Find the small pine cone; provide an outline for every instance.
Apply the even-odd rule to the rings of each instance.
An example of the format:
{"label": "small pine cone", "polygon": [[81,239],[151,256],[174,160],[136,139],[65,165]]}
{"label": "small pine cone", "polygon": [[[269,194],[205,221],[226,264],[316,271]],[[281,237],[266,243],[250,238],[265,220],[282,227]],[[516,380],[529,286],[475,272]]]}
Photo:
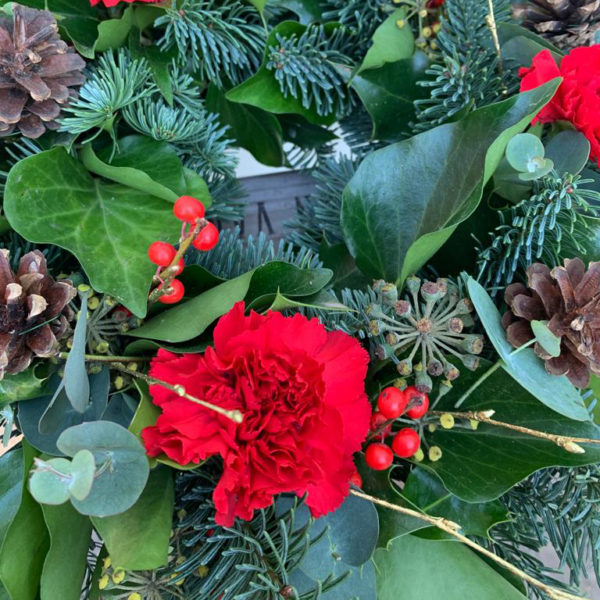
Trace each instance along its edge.
{"label": "small pine cone", "polygon": [[5,373],[16,374],[26,369],[34,357],[50,357],[56,353],[59,340],[70,332],[69,322],[75,315],[68,305],[77,292],[70,281],[56,281],[47,274],[46,259],[38,249],[28,253],[21,258],[16,274],[11,270],[8,250],[0,248],[0,381]]}
{"label": "small pine cone", "polygon": [[590,371],[600,375],[600,262],[591,262],[586,270],[582,259],[564,260],[564,265],[551,270],[545,265],[538,263],[532,265],[527,269],[528,284],[516,283],[509,285],[505,291],[505,300],[509,309],[502,318],[508,341],[515,347],[519,347],[535,338],[530,322],[534,320],[548,321],[548,328],[561,339],[561,354],[557,357],[551,357],[537,344],[533,347],[537,355],[544,360],[547,371],[554,376],[566,375],[575,386],[585,389],[590,383]]}
{"label": "small pine cone", "polygon": [[15,3],[13,7],[13,18],[0,18],[0,136],[10,135],[17,126],[23,135],[30,138],[38,138],[48,129],[57,129],[61,105],[65,105],[76,93],[73,88],[82,84],[86,80],[81,70],[86,66],[83,58],[59,38],[57,22],[49,11],[31,9]]}
{"label": "small pine cone", "polygon": [[595,43],[595,37],[600,28],[600,0],[530,0],[514,6],[515,18],[522,21],[523,26],[545,38],[560,48],[565,49],[570,49]]}

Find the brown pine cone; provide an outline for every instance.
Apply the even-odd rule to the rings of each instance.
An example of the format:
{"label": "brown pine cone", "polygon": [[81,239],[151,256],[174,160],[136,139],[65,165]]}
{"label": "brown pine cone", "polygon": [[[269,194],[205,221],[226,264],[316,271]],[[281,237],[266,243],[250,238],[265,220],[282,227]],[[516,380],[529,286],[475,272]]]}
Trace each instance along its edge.
{"label": "brown pine cone", "polygon": [[582,259],[565,259],[564,264],[551,270],[545,265],[538,263],[532,265],[527,269],[528,287],[520,283],[510,284],[505,291],[505,300],[509,308],[503,318],[508,340],[514,347],[519,347],[535,338],[530,322],[534,320],[548,321],[548,328],[561,339],[561,354],[557,357],[551,357],[536,343],[534,347],[535,353],[545,361],[546,370],[553,375],[566,375],[575,386],[583,389],[589,385],[591,372],[600,374],[600,262],[591,262],[586,270]]}
{"label": "brown pine cone", "polygon": [[596,35],[600,28],[600,0],[530,0],[514,7],[515,18],[522,21],[523,26],[545,38],[560,48],[567,49],[593,44]]}
{"label": "brown pine cone", "polygon": [[74,87],[82,84],[85,78],[82,72],[86,61],[59,38],[57,22],[50,12],[29,8],[15,3],[13,7],[13,18],[0,18],[0,136],[10,135],[17,126],[23,135],[30,138],[38,138],[48,129],[58,129],[57,119],[64,104],[75,94]]}
{"label": "brown pine cone", "polygon": [[47,274],[46,259],[38,249],[28,253],[22,257],[16,274],[11,270],[8,250],[0,248],[0,380],[5,373],[16,374],[26,369],[34,357],[49,357],[57,353],[58,341],[70,332],[69,321],[75,316],[68,304],[76,296],[76,291],[71,282],[66,280],[58,282]]}

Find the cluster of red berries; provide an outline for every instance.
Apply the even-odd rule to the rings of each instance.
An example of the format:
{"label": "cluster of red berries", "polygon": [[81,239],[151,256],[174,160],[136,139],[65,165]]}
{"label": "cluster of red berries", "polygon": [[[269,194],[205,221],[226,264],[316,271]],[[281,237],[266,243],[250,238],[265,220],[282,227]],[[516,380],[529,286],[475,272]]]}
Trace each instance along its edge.
{"label": "cluster of red berries", "polygon": [[[158,277],[162,269],[174,266],[177,267],[172,274],[176,277],[184,270],[184,261],[182,257],[176,266],[172,264],[177,254],[176,247],[166,242],[156,241],[149,246],[148,255],[151,262],[158,266],[157,275]],[[193,228],[200,220],[204,220],[205,212],[204,205],[198,200],[190,196],[181,196],[174,204],[173,211],[175,215],[184,225],[188,224]],[[197,250],[206,251],[211,250],[217,245],[219,238],[219,232],[214,224],[207,222],[194,237],[192,244]],[[159,302],[166,304],[175,304],[183,298],[185,291],[183,284],[178,279],[174,278],[168,283],[168,291],[159,297]],[[160,283],[159,290],[163,287],[164,283]]]}
{"label": "cluster of red berries", "polygon": [[372,443],[367,447],[365,456],[367,465],[374,470],[385,470],[392,464],[394,454],[402,458],[409,458],[416,454],[420,446],[420,435],[410,427],[404,427],[395,434],[390,447],[382,441],[392,434],[392,421],[404,415],[411,419],[420,419],[425,415],[429,407],[429,399],[427,395],[421,392],[413,385],[404,390],[394,387],[386,387],[378,397],[377,406],[378,410],[374,412],[371,418],[371,430],[378,438],[380,434],[382,442]]}

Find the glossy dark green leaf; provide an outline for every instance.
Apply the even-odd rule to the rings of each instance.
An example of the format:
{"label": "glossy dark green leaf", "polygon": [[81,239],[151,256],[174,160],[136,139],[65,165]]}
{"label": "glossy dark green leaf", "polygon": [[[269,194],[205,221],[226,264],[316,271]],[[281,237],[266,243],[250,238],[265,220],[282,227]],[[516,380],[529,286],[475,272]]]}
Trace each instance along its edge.
{"label": "glossy dark green leaf", "polygon": [[320,21],[322,17],[322,7],[319,0],[273,0],[270,4],[287,8],[295,13],[300,18],[300,22],[305,25]]}
{"label": "glossy dark green leaf", "polygon": [[50,546],[45,560],[41,577],[40,598],[51,600],[79,600],[86,571],[88,550],[90,546],[92,530],[92,525],[88,517],[78,513],[70,503],[59,506],[42,505],[42,510],[50,538]]}
{"label": "glossy dark green leaf", "polygon": [[[586,451],[582,454],[570,453],[551,442],[504,428],[480,423],[475,431],[468,427],[448,429],[439,428],[432,434],[425,432],[427,443],[441,447],[443,453],[440,461],[432,462],[426,459],[418,466],[434,471],[440,478],[448,491],[468,502],[486,502],[497,498],[517,483],[539,469],[551,466],[576,466],[597,463],[600,459],[600,444],[580,444]],[[502,369],[497,369],[478,387],[471,392],[468,398],[460,407],[460,411],[495,411],[493,418],[498,421],[530,428],[542,432],[589,439],[600,439],[600,428],[590,421],[578,421],[570,419],[547,407],[530,394]],[[491,366],[489,362],[483,361],[482,366],[475,372],[463,370],[459,378],[453,382],[454,390],[441,399],[438,409],[452,411],[456,402]]]}
{"label": "glossy dark green leaf", "polygon": [[10,375],[6,374],[0,382],[0,407],[11,402],[27,400],[33,398],[38,397],[43,390],[48,377],[41,377],[41,369],[37,368],[41,365],[37,365],[15,375]]}
{"label": "glossy dark green leaf", "polygon": [[521,593],[467,547],[454,542],[425,540],[411,535],[406,535],[392,541],[388,549],[379,549],[375,551],[374,560],[377,577],[377,600],[440,600],[442,591],[444,600],[462,600],[469,598],[485,600],[527,600]]}
{"label": "glossy dark green leaf", "polygon": [[349,312],[351,309],[337,300],[330,292],[323,290],[312,296],[308,296],[298,300],[291,299],[279,293],[277,293],[273,302],[268,310],[275,310],[280,311],[289,308],[308,308],[333,311],[337,313],[342,312]]}
{"label": "glossy dark green leaf", "polygon": [[414,118],[414,100],[422,97],[425,93],[422,87],[417,86],[417,82],[423,79],[429,63],[428,57],[422,51],[417,51],[412,57],[386,64],[380,68],[362,72],[351,79],[351,86],[357,93],[373,121],[373,138],[391,142],[395,142],[406,136],[410,129],[409,124]]}
{"label": "glossy dark green leaf", "polygon": [[368,50],[359,69],[359,73],[366,70],[382,67],[385,63],[393,63],[403,59],[411,58],[415,50],[414,36],[407,20],[407,8],[398,8],[390,14],[387,18],[376,30],[372,38],[372,44]]}
{"label": "glossy dark green leaf", "polygon": [[[468,503],[461,500],[447,491],[438,477],[427,471],[417,467],[411,471],[402,490],[402,497],[409,502],[412,507],[431,515],[448,519],[460,525],[463,534],[483,537],[487,537],[490,528],[497,524],[508,520],[508,513],[505,507],[498,501],[492,501],[485,503]],[[439,537],[443,539],[448,536],[438,528],[430,527],[415,535],[423,535],[427,533],[427,537]]]}
{"label": "glossy dark green leaf", "polygon": [[96,462],[97,474],[90,493],[85,500],[71,500],[76,509],[83,514],[98,516],[112,516],[128,510],[139,498],[147,482],[149,471],[148,461],[143,447],[140,442],[131,432],[117,424],[107,421],[96,421],[71,427],[62,433],[57,442],[58,449],[68,456],[74,456],[79,451],[84,449],[92,451]]}
{"label": "glossy dark green leaf", "polygon": [[92,517],[93,525],[105,543],[114,566],[127,570],[145,570],[154,569],[166,565],[168,556],[170,535],[172,527],[174,496],[173,471],[166,467],[158,467],[152,471],[142,495],[133,506],[122,514],[105,518]]}
{"label": "glossy dark green leaf", "polygon": [[249,151],[258,161],[271,166],[282,166],[285,161],[285,155],[283,151],[283,141],[281,125],[274,115],[253,106],[232,102],[227,99],[223,91],[213,84],[209,86],[206,99],[206,105],[208,110],[219,115],[221,123],[229,126],[228,135],[234,138],[240,146]]}
{"label": "glossy dark green leaf", "polygon": [[118,18],[109,19],[101,21],[97,28],[98,35],[94,49],[97,52],[102,52],[119,48],[125,44],[133,23],[133,7],[131,6],[124,10],[122,15]]}
{"label": "glossy dark green leaf", "polygon": [[56,148],[22,160],[11,169],[7,181],[3,207],[12,226],[23,236],[32,242],[55,244],[72,252],[78,259],[87,274],[94,289],[112,295],[141,318],[146,315],[147,297],[155,267],[147,258],[147,247],[157,239],[176,243],[179,236],[179,224],[173,217],[171,204],[141,191],[122,185],[104,182],[91,176],[83,165],[70,156],[63,148]]}
{"label": "glossy dark green leaf", "polygon": [[493,301],[482,286],[471,277],[468,281],[469,296],[473,303],[479,317],[492,344],[502,360],[502,368],[531,394],[541,402],[556,412],[568,418],[586,422],[590,417],[580,394],[565,376],[556,377],[549,374],[545,369],[542,361],[531,348],[524,348],[515,353],[513,348],[506,339],[506,334],[501,321],[501,316]]}
{"label": "glossy dark green leaf", "polygon": [[24,462],[21,499],[18,510],[6,532],[0,552],[0,581],[6,589],[11,600],[37,600],[41,574],[46,554],[49,547],[49,536],[40,505],[33,499],[27,488],[27,481],[29,472],[36,452],[24,441],[23,446],[23,458]]}
{"label": "glossy dark green leaf", "polygon": [[446,124],[370,154],[361,164],[343,194],[342,225],[347,244],[360,269],[368,276],[400,283],[424,264],[445,242],[461,223],[473,213],[480,201],[484,183],[488,181],[503,155],[506,145],[513,135],[526,127],[537,112],[552,96],[559,81],[552,81],[536,89],[473,112],[460,121]]}
{"label": "glossy dark green leaf", "polygon": [[[291,96],[285,97],[282,92],[273,72],[266,68],[267,59],[266,57],[257,73],[249,79],[229,91],[226,96],[230,101],[254,106],[269,113],[280,114],[292,113],[301,115],[313,124],[330,125],[336,120],[334,115],[320,116],[314,107],[306,108],[302,107],[302,101]],[[267,54],[269,51],[269,47],[277,44],[277,34],[287,38],[292,35],[302,35],[306,28],[305,26],[293,21],[283,21],[271,30],[266,42]]]}

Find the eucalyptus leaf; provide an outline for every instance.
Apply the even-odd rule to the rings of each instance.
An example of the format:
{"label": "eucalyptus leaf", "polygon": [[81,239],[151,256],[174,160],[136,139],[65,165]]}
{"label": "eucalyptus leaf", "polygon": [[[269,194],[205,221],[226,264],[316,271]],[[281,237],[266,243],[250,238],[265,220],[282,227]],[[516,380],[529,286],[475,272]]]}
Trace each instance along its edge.
{"label": "eucalyptus leaf", "polygon": [[[94,289],[111,295],[140,317],[144,317],[147,309],[147,297],[155,267],[147,258],[147,247],[158,239],[175,243],[179,236],[179,224],[173,217],[170,203],[127,186],[105,182],[91,176],[82,164],[69,155],[64,148],[58,147],[21,160],[11,170],[7,179],[3,208],[13,228],[24,237],[33,242],[55,244],[72,252],[77,258],[87,274]],[[145,218],[139,219],[142,211]]]}
{"label": "eucalyptus leaf", "polygon": [[568,418],[580,421],[589,421],[590,417],[580,394],[565,376],[556,377],[547,373],[540,358],[536,356],[533,350],[529,348],[520,349],[516,354],[507,340],[501,320],[501,315],[490,297],[482,286],[472,278],[468,278],[468,286],[469,296],[473,303],[484,328],[492,344],[502,360],[502,368],[524,388],[542,403],[558,413]]}
{"label": "eucalyptus leaf", "polygon": [[555,335],[548,327],[547,322],[532,320],[531,323],[532,330],[538,343],[546,353],[553,357],[558,357],[560,354],[561,338]]}
{"label": "eucalyptus leaf", "polygon": [[147,482],[149,471],[148,461],[143,447],[135,436],[120,425],[107,421],[96,421],[71,427],[62,433],[57,442],[58,449],[68,456],[74,456],[81,450],[89,450],[94,456],[97,472],[90,494],[83,500],[72,499],[72,503],[80,513],[95,516],[109,516],[121,513],[133,506],[141,494]]}
{"label": "eucalyptus leaf", "polygon": [[90,395],[90,386],[88,378],[85,360],[87,333],[87,314],[88,294],[80,291],[81,305],[73,336],[73,345],[68,355],[65,366],[63,378],[65,393],[69,401],[75,410],[80,413],[84,413],[88,406]]}
{"label": "eucalyptus leaf", "polygon": [[559,82],[557,80],[501,102],[476,110],[458,122],[445,124],[401,142],[373,152],[364,159],[343,193],[342,226],[347,245],[359,268],[368,276],[398,283],[425,264],[448,239],[460,224],[474,212],[480,201],[484,186],[498,165],[511,138],[527,126],[538,111],[552,96]]}
{"label": "eucalyptus leaf", "polygon": [[561,177],[566,173],[573,175],[579,174],[586,167],[590,154],[590,143],[583,133],[573,130],[566,130],[558,133],[551,138],[546,144],[546,156],[554,162],[554,168]]}
{"label": "eucalyptus leaf", "polygon": [[68,501],[69,497],[69,486],[71,479],[71,461],[65,458],[55,458],[45,461],[41,461],[37,463],[35,468],[32,472],[29,482],[29,490],[32,496],[39,504],[59,505]]}
{"label": "eucalyptus leaf", "polygon": [[76,453],[71,462],[71,480],[68,487],[69,493],[77,500],[84,500],[90,493],[94,480],[96,466],[93,454],[89,450],[83,449]]}
{"label": "eucalyptus leaf", "polygon": [[522,133],[514,136],[509,142],[506,149],[506,156],[507,160],[512,167],[518,171],[525,172],[530,172],[534,169],[530,166],[535,159],[543,159],[545,154],[545,149],[541,140],[535,135],[528,133]]}

